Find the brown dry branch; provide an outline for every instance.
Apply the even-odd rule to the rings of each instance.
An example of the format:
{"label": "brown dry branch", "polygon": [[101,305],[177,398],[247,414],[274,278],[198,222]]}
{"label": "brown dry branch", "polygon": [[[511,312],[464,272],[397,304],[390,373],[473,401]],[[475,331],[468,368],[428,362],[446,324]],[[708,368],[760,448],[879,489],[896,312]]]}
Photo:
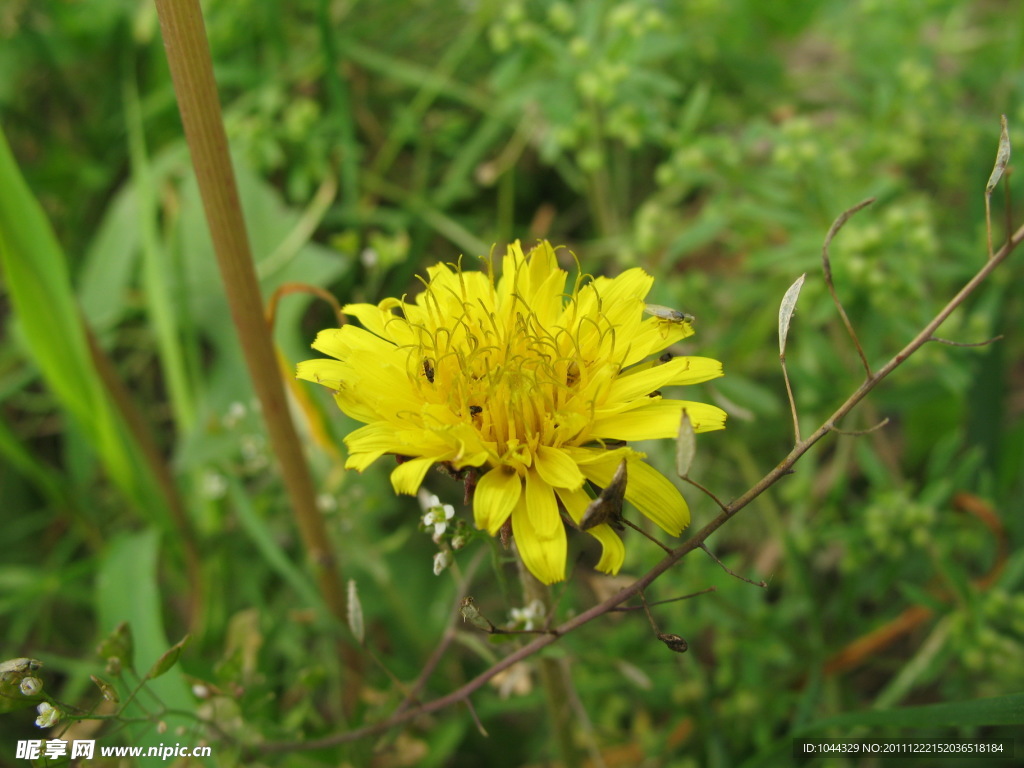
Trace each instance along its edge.
{"label": "brown dry branch", "polygon": [[[423,715],[433,713],[464,701],[501,672],[534,655],[573,631],[610,612],[635,597],[692,551],[703,547],[706,540],[724,524],[792,470],[797,461],[825,436],[836,429],[835,425],[871,392],[884,379],[932,338],[935,331],[989,276],[1024,240],[1024,227],[1022,225],[912,340],[876,371],[868,374],[858,388],[808,437],[799,441],[785,458],[740,497],[722,507],[722,511],[689,539],[674,549],[644,575],[611,597],[553,628],[550,634],[542,635],[519,648],[476,677],[448,694],[416,707],[401,710],[385,720],[359,728],[308,741],[265,742],[256,749],[261,754],[321,749],[346,743],[379,734]],[[841,223],[862,207],[862,202],[836,220]],[[832,236],[839,227],[833,226]]]}

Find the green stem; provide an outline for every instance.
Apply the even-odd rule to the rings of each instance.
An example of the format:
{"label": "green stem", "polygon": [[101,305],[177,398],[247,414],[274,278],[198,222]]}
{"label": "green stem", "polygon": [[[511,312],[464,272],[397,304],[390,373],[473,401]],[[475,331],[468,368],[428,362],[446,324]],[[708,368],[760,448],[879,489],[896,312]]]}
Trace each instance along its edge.
{"label": "green stem", "polygon": [[[574,706],[577,699],[573,690],[571,676],[565,659],[540,657],[538,661],[540,677],[545,693],[549,720],[553,737],[560,756],[563,768],[578,768],[583,765],[583,753],[574,739],[573,716]],[[545,617],[550,617],[555,607],[549,587],[538,581],[525,567],[520,559],[518,564],[524,599],[527,604],[537,599],[544,605]]]}

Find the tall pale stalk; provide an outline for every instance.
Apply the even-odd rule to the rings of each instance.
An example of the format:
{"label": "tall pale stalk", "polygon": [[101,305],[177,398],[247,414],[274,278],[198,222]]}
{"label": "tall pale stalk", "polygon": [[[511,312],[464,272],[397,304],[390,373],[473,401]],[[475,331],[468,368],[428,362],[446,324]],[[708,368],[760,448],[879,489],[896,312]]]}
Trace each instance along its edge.
{"label": "tall pale stalk", "polygon": [[[345,615],[345,597],[336,560],[330,548],[323,520],[317,507],[311,474],[287,405],[260,292],[230,158],[203,20],[198,0],[157,0],[156,4],[172,79],[209,229],[232,316],[280,468],[307,553],[318,580],[320,591],[331,612],[341,620]],[[342,648],[351,676],[358,668],[358,659],[350,644]],[[359,687],[352,678],[346,686],[350,704]]]}

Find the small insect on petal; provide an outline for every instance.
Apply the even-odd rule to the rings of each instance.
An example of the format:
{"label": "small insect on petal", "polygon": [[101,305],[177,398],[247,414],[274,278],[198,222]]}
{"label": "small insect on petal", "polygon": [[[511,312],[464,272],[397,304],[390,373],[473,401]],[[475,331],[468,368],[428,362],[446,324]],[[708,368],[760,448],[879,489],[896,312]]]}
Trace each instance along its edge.
{"label": "small insect on petal", "polygon": [[611,481],[588,506],[581,519],[580,526],[583,531],[605,522],[616,530],[621,531],[625,529],[621,519],[622,515],[622,509],[627,480],[627,462],[624,458],[619,465]]}
{"label": "small insect on petal", "polygon": [[645,312],[666,321],[692,324],[695,320],[694,316],[665,306],[653,304],[645,304]]}
{"label": "small insect on petal", "polygon": [[434,383],[435,374],[435,370],[433,365],[433,361],[428,358],[424,358],[422,365],[424,374],[429,383]]}

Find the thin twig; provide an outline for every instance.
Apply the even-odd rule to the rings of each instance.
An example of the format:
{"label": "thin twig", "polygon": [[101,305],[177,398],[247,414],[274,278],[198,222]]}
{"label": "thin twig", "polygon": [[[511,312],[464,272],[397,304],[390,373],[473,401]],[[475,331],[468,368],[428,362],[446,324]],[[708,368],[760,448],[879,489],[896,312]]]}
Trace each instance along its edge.
{"label": "thin twig", "polygon": [[449,612],[450,620],[438,644],[428,658],[416,679],[409,685],[406,697],[396,708],[396,713],[402,712],[415,700],[439,664],[444,654],[456,636],[458,631],[459,606],[468,593],[469,588],[477,570],[486,554],[486,550],[480,550],[472,559],[465,570],[465,574],[457,579],[457,588],[452,607]]}
{"label": "thin twig", "polygon": [[715,502],[720,509],[725,510],[726,506],[714,493],[698,482],[688,477],[682,477],[681,479],[695,487]]}
{"label": "thin twig", "polygon": [[740,580],[755,586],[763,588],[767,588],[767,582],[762,580],[758,581],[754,581],[738,574],[734,571],[730,569],[713,553],[708,548],[705,543],[701,543],[700,548],[714,560],[726,573]]}
{"label": "thin twig", "polygon": [[822,249],[823,271],[826,283],[837,309],[862,361],[867,376],[870,380],[872,374],[871,369],[859,340],[835,289],[832,276],[829,253],[829,247],[833,238],[851,217],[856,213],[874,202],[875,198],[871,197],[863,201],[843,212],[834,222],[826,235]]}
{"label": "thin twig", "polygon": [[987,346],[997,341],[1001,340],[1005,337],[1001,334],[984,341],[971,343],[965,342],[958,342],[934,336],[930,337],[927,341],[940,343],[946,345],[958,347],[982,347]]}
{"label": "thin twig", "polygon": [[[678,597],[665,599],[648,603],[651,607],[675,602],[690,599],[705,594],[716,592],[717,586],[711,586],[699,591]],[[643,606],[624,606],[620,605],[613,608],[608,612],[623,612],[623,613],[642,610]]]}
{"label": "thin twig", "polygon": [[643,536],[657,545],[666,552],[672,552],[671,548],[667,546],[652,536],[635,524],[625,518],[621,518],[621,522],[639,533]]}
{"label": "thin twig", "polygon": [[1012,168],[1008,167],[1005,171],[1004,176],[1004,207],[1006,220],[1005,227],[1005,232],[1008,233],[1012,231],[1013,224],[1012,205],[1012,189],[1010,183],[1010,177],[1012,173]]}
{"label": "thin twig", "polygon": [[794,427],[794,439],[797,444],[801,441],[798,413],[792,388],[787,369],[785,355],[780,355],[780,364],[782,371]]}
{"label": "thin twig", "polygon": [[488,669],[450,693],[414,709],[404,711],[377,723],[313,740],[265,743],[254,749],[255,754],[263,754],[321,749],[351,742],[386,731],[422,715],[433,713],[465,700],[498,674],[555,642],[561,637],[608,613],[635,596],[691,552],[699,547],[730,518],[747,506],[782,477],[792,471],[794,464],[887,376],[929,340],[934,332],[948,317],[1015,249],[1024,239],[1023,225],[1006,242],[911,341],[897,353],[876,373],[866,379],[814,433],[794,447],[783,460],[745,493],[725,507],[722,512],[638,579],[614,595],[562,623],[556,629],[558,634],[541,636],[511,653]]}
{"label": "thin twig", "polygon": [[887,425],[890,421],[889,417],[886,417],[878,423],[868,429],[860,430],[844,430],[839,428],[834,425],[831,426],[831,431],[846,436],[862,436],[873,433]]}
{"label": "thin twig", "polygon": [[660,633],[660,629],[657,625],[649,608],[644,590],[642,590],[638,593],[641,600],[642,607],[653,631],[656,635]]}

